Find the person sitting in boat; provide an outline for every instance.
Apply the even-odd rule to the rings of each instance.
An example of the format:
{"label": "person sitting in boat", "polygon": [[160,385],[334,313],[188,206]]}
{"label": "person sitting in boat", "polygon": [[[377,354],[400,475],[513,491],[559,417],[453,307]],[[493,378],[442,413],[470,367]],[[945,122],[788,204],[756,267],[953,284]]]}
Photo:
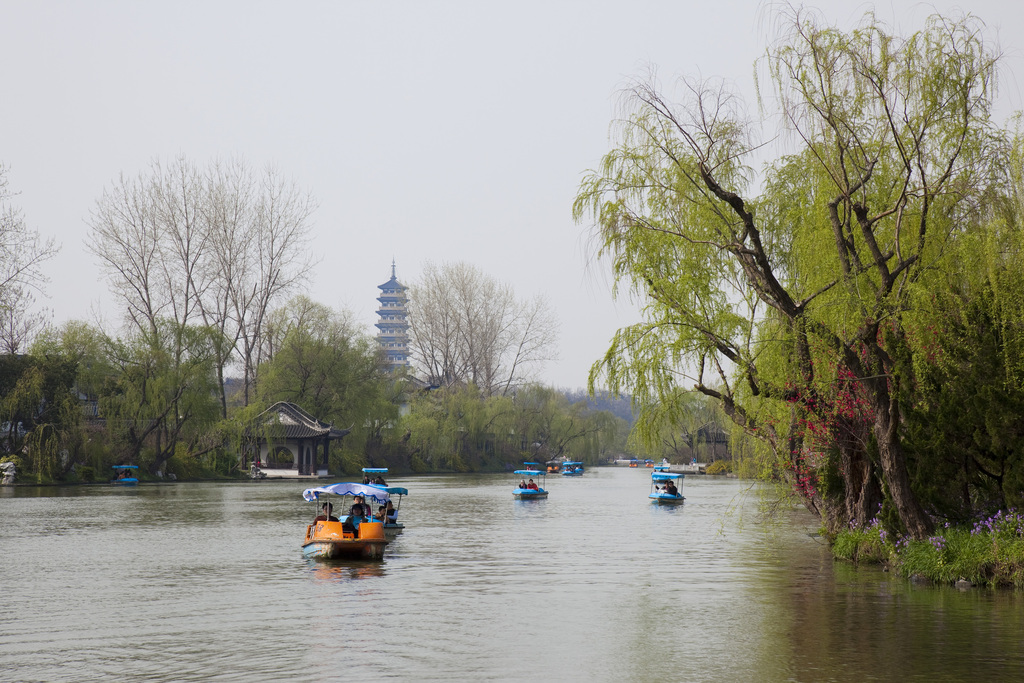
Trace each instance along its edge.
{"label": "person sitting in boat", "polygon": [[527,488],[527,484],[525,480],[521,480],[521,481],[518,486],[519,489],[525,489]]}
{"label": "person sitting in boat", "polygon": [[388,523],[393,524],[397,523],[397,511],[394,507],[393,503],[389,500],[386,505],[385,510],[385,521]]}
{"label": "person sitting in boat", "polygon": [[526,488],[533,490],[538,490],[538,486],[531,477],[529,480]]}
{"label": "person sitting in boat", "polygon": [[667,481],[663,489],[666,494],[674,496],[678,495],[678,490],[672,481]]}
{"label": "person sitting in boat", "polygon": [[369,514],[369,510],[366,504],[363,496],[355,496],[353,505],[351,507],[349,513],[350,516],[357,525],[359,521],[363,521]]}
{"label": "person sitting in boat", "polygon": [[387,484],[383,477],[379,474],[374,480],[373,482],[374,484],[383,486],[387,486]]}
{"label": "person sitting in boat", "polygon": [[373,519],[381,522],[385,521],[386,509],[384,505],[378,506],[378,511],[373,515]]}
{"label": "person sitting in boat", "polygon": [[354,502],[349,511],[349,516],[343,521],[343,530],[352,533],[356,533],[359,525],[370,513],[369,507],[365,504],[363,496],[358,495],[354,497]]}
{"label": "person sitting in boat", "polygon": [[314,522],[327,521],[331,521],[335,522],[338,521],[338,517],[333,516],[333,505],[329,502],[323,504],[320,514],[315,518]]}
{"label": "person sitting in boat", "polygon": [[371,483],[371,481],[368,475],[364,473],[364,478],[362,484],[367,485]]}

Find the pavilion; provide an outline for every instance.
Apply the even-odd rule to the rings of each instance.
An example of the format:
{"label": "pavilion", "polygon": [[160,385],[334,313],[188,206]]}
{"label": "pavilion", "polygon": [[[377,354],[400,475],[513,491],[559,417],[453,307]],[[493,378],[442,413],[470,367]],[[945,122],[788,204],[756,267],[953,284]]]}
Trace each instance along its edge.
{"label": "pavilion", "polygon": [[331,440],[339,440],[350,433],[350,429],[338,429],[314,417],[295,404],[281,401],[276,403],[258,415],[245,433],[245,452],[250,463],[255,453],[255,463],[268,478],[328,478],[329,449]]}

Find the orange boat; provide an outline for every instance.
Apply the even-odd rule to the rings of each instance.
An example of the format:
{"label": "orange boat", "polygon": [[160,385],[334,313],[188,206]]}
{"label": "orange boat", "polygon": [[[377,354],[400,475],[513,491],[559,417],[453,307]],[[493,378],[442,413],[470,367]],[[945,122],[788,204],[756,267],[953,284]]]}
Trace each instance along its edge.
{"label": "orange boat", "polygon": [[387,540],[384,533],[384,525],[380,522],[361,522],[354,532],[347,530],[341,521],[319,521],[308,525],[302,548],[304,557],[310,558],[333,559],[340,558],[374,560],[382,559]]}
{"label": "orange boat", "polygon": [[[369,518],[351,519],[346,516],[340,519],[319,517],[308,525],[302,547],[303,556],[308,558],[329,559],[344,558],[348,559],[377,560],[383,559],[384,549],[388,541],[385,535],[383,522]],[[302,496],[308,501],[318,501],[320,495],[362,496],[379,504],[386,504],[390,495],[380,487],[351,483],[340,483],[306,490]]]}

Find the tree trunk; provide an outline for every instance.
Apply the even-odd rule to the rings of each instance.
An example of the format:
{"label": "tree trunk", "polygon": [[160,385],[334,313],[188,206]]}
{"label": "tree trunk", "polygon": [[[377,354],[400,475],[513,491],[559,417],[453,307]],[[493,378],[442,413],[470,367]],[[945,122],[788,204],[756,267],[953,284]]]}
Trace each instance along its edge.
{"label": "tree trunk", "polygon": [[886,408],[877,409],[874,430],[878,445],[881,464],[885,481],[902,523],[911,537],[920,540],[926,538],[933,530],[933,524],[918,501],[912,489],[904,455],[897,433],[897,423]]}
{"label": "tree trunk", "polygon": [[872,470],[872,465],[864,450],[849,440],[844,440],[839,446],[841,475],[844,483],[844,504],[843,509],[846,519],[842,521],[844,526],[852,523],[861,528],[865,527],[875,516],[882,501],[882,494],[880,485]]}
{"label": "tree trunk", "polygon": [[226,390],[224,378],[224,368],[223,363],[218,360],[217,368],[219,395],[220,393],[221,414],[221,418],[225,420],[227,419],[227,413]]}

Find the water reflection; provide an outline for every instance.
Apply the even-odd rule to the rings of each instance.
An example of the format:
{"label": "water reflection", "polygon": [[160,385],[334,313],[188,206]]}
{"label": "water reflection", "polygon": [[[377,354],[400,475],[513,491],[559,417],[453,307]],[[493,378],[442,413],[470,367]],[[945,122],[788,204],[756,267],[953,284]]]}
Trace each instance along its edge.
{"label": "water reflection", "polygon": [[383,562],[360,562],[337,560],[322,560],[306,559],[307,566],[315,579],[324,582],[345,582],[364,579],[380,578],[385,576],[387,568]]}

